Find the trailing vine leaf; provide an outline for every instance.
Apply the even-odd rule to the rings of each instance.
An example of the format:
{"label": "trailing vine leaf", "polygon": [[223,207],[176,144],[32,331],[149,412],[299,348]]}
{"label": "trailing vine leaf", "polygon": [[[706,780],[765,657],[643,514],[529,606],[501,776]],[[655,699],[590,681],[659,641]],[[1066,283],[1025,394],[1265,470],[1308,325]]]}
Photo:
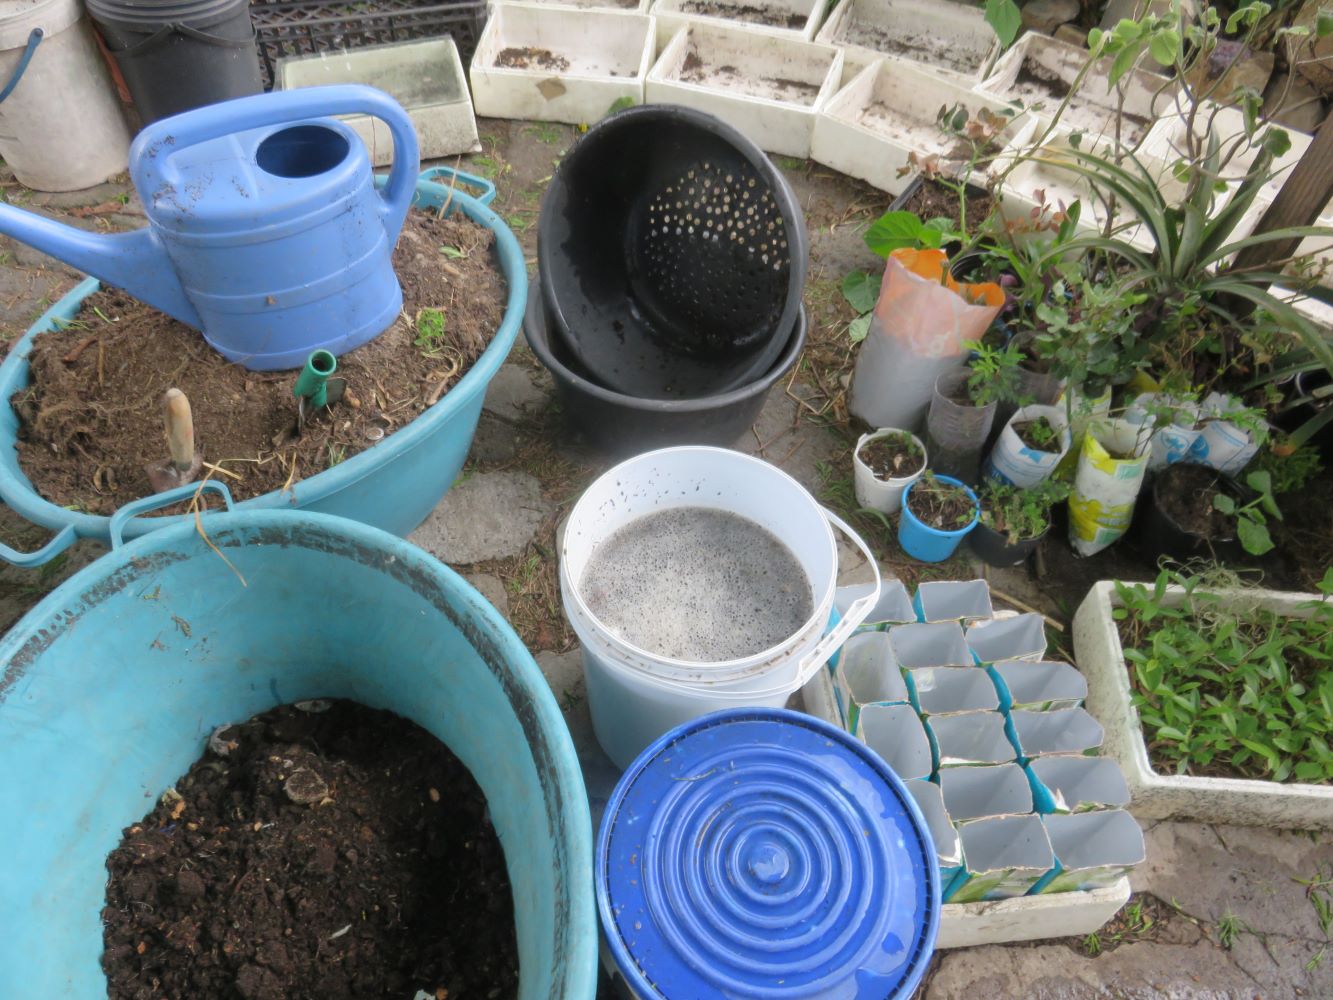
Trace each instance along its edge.
{"label": "trailing vine leaf", "polygon": [[878,299],[882,278],[862,271],[853,271],[844,278],[842,285],[842,292],[846,300],[858,314],[865,314],[873,309]]}
{"label": "trailing vine leaf", "polygon": [[865,339],[868,334],[873,314],[867,313],[850,322],[848,329],[848,334],[852,343],[858,343]]}
{"label": "trailing vine leaf", "polygon": [[1008,48],[1016,38],[1022,26],[1022,18],[1020,10],[1014,0],[986,0],[985,11],[985,19],[994,31],[1003,48]]}

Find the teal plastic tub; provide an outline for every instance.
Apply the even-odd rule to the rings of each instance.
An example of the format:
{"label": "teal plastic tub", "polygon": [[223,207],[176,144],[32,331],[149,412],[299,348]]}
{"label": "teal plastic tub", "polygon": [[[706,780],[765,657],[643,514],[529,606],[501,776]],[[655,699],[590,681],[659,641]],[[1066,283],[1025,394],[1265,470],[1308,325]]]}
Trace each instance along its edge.
{"label": "teal plastic tub", "polygon": [[[496,192],[491,182],[460,172],[454,189],[434,181],[455,174],[450,168],[435,167],[420,174],[414,205],[433,209],[447,204],[494,231],[501,268],[508,284],[505,315],[489,346],[462,379],[431,408],[376,445],[331,468],[297,482],[287,491],[275,491],[238,503],[239,509],[300,509],[350,518],[404,536],[422,522],[455,481],[470,449],[488,384],[510,351],[522,322],[527,296],[526,266],[518,241],[500,217],[487,206]],[[43,564],[82,537],[108,543],[110,518],[73,511],[41,498],[20,468],[15,443],[20,424],[9,400],[29,383],[28,357],[35,336],[75,317],[84,298],[98,290],[100,284],[91,277],[74,288],[38,319],[0,365],[0,499],[23,518],[56,533],[38,550],[25,554],[0,544],[0,558],[23,567]],[[124,528],[127,538],[189,520],[187,515],[133,520]]]}
{"label": "teal plastic tub", "polygon": [[[450,568],[389,533],[347,520],[309,513],[256,510],[206,514],[202,526],[245,583],[189,522],[169,524],[127,545],[119,542],[132,514],[160,501],[156,497],[118,511],[109,529],[115,549],[52,592],[0,641],[0,942],[0,998],[93,998],[107,995],[100,963],[106,858],[122,835],[200,757],[212,729],[293,701],[342,697],[408,717],[441,739],[471,771],[486,795],[512,886],[520,964],[520,1000],[594,1000],[597,942],[589,810],[574,746],[551,691],[530,654],[500,615]],[[159,498],[179,499],[190,487]]]}

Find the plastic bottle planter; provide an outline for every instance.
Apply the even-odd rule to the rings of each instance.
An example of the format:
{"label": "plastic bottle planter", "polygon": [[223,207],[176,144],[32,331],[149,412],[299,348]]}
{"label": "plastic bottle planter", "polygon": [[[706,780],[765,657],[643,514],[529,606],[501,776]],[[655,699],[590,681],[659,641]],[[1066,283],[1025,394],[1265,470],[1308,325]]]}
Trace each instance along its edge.
{"label": "plastic bottle planter", "polygon": [[938,782],[948,814],[954,823],[959,824],[982,819],[1024,815],[1033,813],[1033,796],[1026,773],[1019,765],[1011,763],[991,766],[949,768],[940,772]]}
{"label": "plastic bottle planter", "polygon": [[1146,470],[1148,441],[1141,439],[1139,427],[1122,420],[1104,420],[1093,423],[1084,435],[1072,493],[1069,502],[1069,540],[1078,555],[1093,555],[1117,541],[1128,528]]}
{"label": "plastic bottle planter", "polygon": [[[1065,409],[1057,406],[1030,405],[1017,410],[1001,431],[986,462],[984,473],[986,478],[1022,488],[1034,486],[1050,477],[1069,450],[1072,441]],[[1056,452],[1034,447],[1026,443],[1015,428],[1044,417],[1056,434]]]}
{"label": "plastic bottle planter", "polygon": [[1124,774],[1113,759],[1102,757],[1049,756],[1031,760],[1026,768],[1037,813],[1077,813],[1108,808],[1128,807],[1130,795]]}
{"label": "plastic bottle planter", "polygon": [[1087,695],[1087,681],[1081,673],[1070,664],[1058,661],[1005,660],[991,664],[986,669],[995,684],[1002,711],[1021,710],[1044,711],[1081,707]]}
{"label": "plastic bottle planter", "polygon": [[1048,833],[1041,819],[1033,815],[979,820],[965,824],[959,829],[965,868],[955,880],[946,902],[957,903],[1010,898],[1025,895],[1054,868],[1055,860]]}
{"label": "plastic bottle planter", "polygon": [[1147,857],[1142,829],[1130,814],[1119,809],[1072,815],[1050,815],[1042,817],[1056,861],[1050,876],[1035,887],[1038,893],[1054,893],[1102,888],[1112,885]]}
{"label": "plastic bottle planter", "polygon": [[[919,479],[927,467],[928,456],[924,445],[917,436],[905,431],[892,428],[885,428],[860,436],[854,455],[854,484],[856,497],[860,506],[889,514],[898,512],[901,506],[902,494],[909,485]],[[862,450],[872,442],[897,435],[903,435],[910,439],[920,453],[920,464],[914,473],[900,477],[879,478],[862,459]]]}
{"label": "plastic bottle planter", "polygon": [[946,622],[960,622],[964,624],[990,619],[994,614],[989,588],[985,580],[978,579],[967,581],[928,581],[919,584],[913,599],[913,604],[919,621],[927,623]]}
{"label": "plastic bottle planter", "polygon": [[995,402],[981,406],[956,402],[954,398],[966,398],[968,373],[965,369],[940,375],[936,382],[927,417],[927,446],[933,459],[932,468],[940,476],[955,476],[967,483],[976,482],[979,472],[981,452],[990,433],[996,410]]}
{"label": "plastic bottle planter", "polygon": [[902,515],[899,521],[897,537],[900,545],[907,554],[923,562],[941,562],[951,557],[964,537],[977,525],[979,504],[975,493],[959,480],[948,476],[941,475],[936,477],[939,482],[964,487],[974,506],[974,512],[971,520],[962,528],[946,531],[928,526],[913,513],[909,501],[915,483],[909,485],[904,493]]}
{"label": "plastic bottle planter", "polygon": [[1038,614],[1021,614],[1006,618],[997,618],[970,626],[965,633],[967,644],[979,663],[992,663],[1007,660],[1039,660],[1045,654],[1047,647],[1044,618]]}

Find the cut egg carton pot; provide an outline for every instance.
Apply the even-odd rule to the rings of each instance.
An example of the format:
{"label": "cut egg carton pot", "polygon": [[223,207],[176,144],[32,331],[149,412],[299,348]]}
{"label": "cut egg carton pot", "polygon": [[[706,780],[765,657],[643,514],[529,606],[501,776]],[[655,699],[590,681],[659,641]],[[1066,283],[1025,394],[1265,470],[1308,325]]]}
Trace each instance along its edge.
{"label": "cut egg carton pot", "polygon": [[[701,0],[655,0],[651,12],[656,21],[656,44],[658,54],[667,46],[681,28],[694,24],[711,25],[721,27],[741,27],[750,33],[768,35],[798,41],[813,41],[820,26],[825,0]],[[708,14],[696,13],[699,7],[709,8]]]}
{"label": "cut egg carton pot", "polygon": [[722,27],[714,23],[693,22],[678,30],[648,74],[644,92],[648,103],[673,103],[709,113],[732,125],[768,153],[808,158],[816,113],[833,94],[841,73],[842,53],[838,48],[751,31],[746,27]]}
{"label": "cut egg carton pot", "polygon": [[[811,142],[811,157],[821,164],[867,182],[894,196],[901,195],[917,176],[908,163],[912,153],[921,158],[935,157],[945,175],[959,177],[969,168],[966,157],[952,157],[960,142],[943,130],[938,120],[941,106],[965,108],[971,119],[982,109],[998,114],[1013,111],[1003,101],[978,93],[963,83],[946,80],[912,63],[886,59],[873,62],[835,94],[817,114]],[[1020,112],[1000,135],[1000,142],[1007,143],[1021,131],[1027,117]]]}
{"label": "cut egg carton pot", "polygon": [[[276,67],[277,89],[288,90],[305,87],[351,83],[366,84],[387,92],[405,108],[417,133],[422,161],[481,150],[466,75],[453,38],[444,37],[336,51],[280,60]],[[351,115],[340,118],[356,132],[368,150],[373,167],[391,164],[394,146],[386,123],[367,115]]]}
{"label": "cut egg carton pot", "polygon": [[624,10],[582,9],[552,4],[501,4],[494,5],[471,62],[472,97],[478,116],[581,124],[599,121],[619,100],[642,103],[644,80],[651,62],[653,46],[653,18]]}
{"label": "cut egg carton pot", "polygon": [[[1097,582],[1074,616],[1073,637],[1076,660],[1088,682],[1087,709],[1105,729],[1104,754],[1120,763],[1128,785],[1133,813],[1141,819],[1182,819],[1288,829],[1333,829],[1333,786],[1242,779],[1184,776],[1160,773],[1151,766],[1137,710],[1131,701],[1130,678],[1113,613],[1119,602],[1113,581]],[[1243,599],[1247,608],[1256,606],[1284,616],[1301,617],[1309,615],[1308,603],[1320,600],[1317,594],[1246,590]],[[1177,605],[1184,596],[1180,587],[1169,587],[1164,602]],[[1225,607],[1226,591],[1220,591]]]}
{"label": "cut egg carton pot", "polygon": [[985,22],[983,9],[948,0],[841,0],[822,26],[814,40],[844,49],[843,84],[883,57],[928,69],[934,76],[970,86],[984,79],[999,56],[1000,46],[993,29]]}

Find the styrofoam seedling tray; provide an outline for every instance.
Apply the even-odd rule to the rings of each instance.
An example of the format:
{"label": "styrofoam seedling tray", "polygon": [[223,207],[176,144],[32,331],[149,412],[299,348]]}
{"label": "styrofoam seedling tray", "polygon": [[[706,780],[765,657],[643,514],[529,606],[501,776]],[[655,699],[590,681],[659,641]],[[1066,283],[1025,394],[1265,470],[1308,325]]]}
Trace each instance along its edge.
{"label": "styrofoam seedling tray", "polygon": [[813,41],[818,28],[825,0],[656,0],[651,10],[656,20],[657,50],[661,52],[681,28],[696,23],[743,27],[751,32],[804,41]]}
{"label": "styrofoam seedling tray", "polygon": [[1062,754],[1088,754],[1096,752],[1104,741],[1103,727],[1083,708],[1072,708],[1052,711],[1011,711],[1007,716],[1007,729],[1019,757],[1025,760],[1047,755]]}
{"label": "styrofoam seedling tray", "polygon": [[887,633],[897,661],[905,669],[935,666],[972,666],[975,661],[965,640],[963,628],[956,622],[939,623],[918,623],[893,626],[888,629]]}
{"label": "styrofoam seedling tray", "polygon": [[834,47],[696,21],[681,28],[666,46],[648,74],[644,93],[650,103],[675,103],[707,112],[731,124],[767,152],[808,158],[816,112],[832,94],[841,76],[842,52]]}
{"label": "styrofoam seedling tray", "polygon": [[[883,580],[879,599],[864,621],[865,626],[879,626],[915,622],[916,614],[905,586],[899,579]],[[840,615],[845,615],[853,603],[873,591],[875,585],[868,583],[839,587],[835,592],[835,607]]]}
{"label": "styrofoam seedling tray", "polygon": [[502,3],[494,5],[471,62],[472,98],[478,115],[579,124],[598,121],[621,98],[642,104],[645,78],[653,55],[653,21],[649,16],[629,12],[572,8],[552,5]]}
{"label": "styrofoam seedling tray", "polygon": [[990,665],[987,669],[995,684],[1003,711],[1018,710],[1044,711],[1080,707],[1087,696],[1087,681],[1073,665],[1058,661],[1003,660]]}
{"label": "styrofoam seedling tray", "polygon": [[[1130,789],[1132,808],[1141,819],[1185,819],[1289,829],[1333,829],[1333,786],[1230,778],[1195,777],[1159,773],[1151,767],[1138,713],[1131,701],[1130,672],[1125,662],[1113,609],[1119,605],[1113,581],[1097,582],[1075,614],[1072,628],[1076,659],[1089,684],[1087,708],[1106,728],[1104,752],[1120,764]],[[1319,595],[1248,589],[1242,592],[1222,592],[1223,605],[1265,609],[1287,617],[1308,617]],[[1163,599],[1168,606],[1178,606],[1185,594],[1179,587],[1168,587]]]}
{"label": "styrofoam seedling tray", "polygon": [[1078,813],[1096,809],[1128,807],[1131,795],[1123,773],[1115,760],[1104,757],[1067,756],[1051,756],[1034,759],[1027,766],[1036,811],[1043,813]]}
{"label": "styrofoam seedling tray", "polygon": [[968,581],[928,581],[919,584],[913,599],[913,606],[920,621],[928,623],[947,622],[961,622],[965,624],[991,618],[994,613],[989,588],[985,580],[979,579]]}
{"label": "styrofoam seedling tray", "polygon": [[857,736],[883,759],[899,778],[906,780],[930,778],[933,768],[933,757],[929,741],[919,718],[911,706],[899,704],[892,705],[871,704],[860,707]]}
{"label": "styrofoam seedling tray", "polygon": [[[1008,102],[1018,101],[1044,125],[1049,124],[1087,58],[1087,50],[1035,32],[1027,32],[996,62],[992,71],[977,88],[980,93]],[[1110,61],[1090,72],[1060,117],[1061,127],[1086,133],[1090,139],[1097,137],[1115,138],[1115,123],[1120,106],[1126,115],[1118,138],[1122,146],[1132,146],[1147,133],[1158,116],[1175,109],[1176,86],[1162,77],[1137,68],[1124,75],[1119,89],[1124,91],[1123,106],[1117,89],[1107,90]]]}
{"label": "styrofoam seedling tray", "polygon": [[1038,660],[1045,655],[1047,644],[1043,615],[1028,613],[1006,618],[999,618],[974,624],[966,630],[965,638],[970,649],[979,663],[991,663],[1008,660]]}
{"label": "styrofoam seedling tray", "polygon": [[1029,815],[977,820],[959,828],[965,870],[956,880],[949,899],[965,902],[1011,898],[1025,895],[1044,876],[1052,870],[1055,860],[1046,828],[1038,816]]}
{"label": "styrofoam seedling tray", "polygon": [[[349,83],[368,84],[386,92],[403,106],[416,130],[422,160],[481,150],[464,68],[452,37],[443,37],[342,50],[279,60],[276,69],[278,90]],[[341,119],[355,131],[367,148],[373,167],[391,164],[395,148],[387,124],[369,115],[350,115]]]}
{"label": "styrofoam seedling tray", "polygon": [[[936,948],[942,950],[991,944],[1087,935],[1104,926],[1126,903],[1132,891],[1128,878],[1122,878],[1110,888],[1057,894],[1028,896],[999,901],[963,903],[950,902],[941,907],[941,919]],[[834,697],[832,678],[828,671],[817,671],[801,691],[805,711],[836,725],[843,725]],[[923,814],[934,836],[938,853],[947,842],[938,832],[939,822],[925,803],[932,796],[939,797],[938,786],[930,782],[912,781],[906,784],[922,808]],[[941,854],[942,889],[947,900],[950,883],[957,871],[954,862]]]}
{"label": "styrofoam seedling tray", "polygon": [[1017,759],[1014,746],[1006,732],[1005,716],[997,712],[974,712],[954,715],[930,717],[925,722],[928,735],[932,742],[937,769],[964,766],[1011,763]]}
{"label": "styrofoam seedling tray", "polygon": [[841,0],[815,37],[817,41],[842,47],[849,58],[865,65],[884,57],[928,66],[940,76],[953,77],[970,85],[981,80],[990,69],[999,53],[999,41],[980,7],[938,0]]}
{"label": "styrofoam seedling tray", "polygon": [[1023,815],[1033,812],[1033,796],[1026,773],[1018,764],[1004,764],[993,766],[947,768],[939,773],[938,780],[949,817],[957,825],[986,818]]}
{"label": "styrofoam seedling tray", "polygon": [[1056,868],[1050,879],[1038,887],[1040,893],[1057,893],[1089,888],[1103,888],[1114,883],[1146,859],[1146,850],[1143,832],[1133,816],[1121,809],[1069,815],[1050,815],[1042,817],[1056,860]]}
{"label": "styrofoam seedling tray", "polygon": [[994,682],[986,672],[974,667],[933,667],[919,668],[906,672],[907,687],[914,707],[923,715],[942,715],[978,711],[998,711],[1001,706]]}
{"label": "styrofoam seedling tray", "polygon": [[[912,159],[931,161],[946,176],[961,177],[969,171],[971,151],[968,143],[946,130],[939,120],[942,108],[963,109],[971,121],[983,110],[1012,117],[1014,110],[995,98],[977,94],[968,84],[952,81],[910,63],[886,59],[869,66],[843,86],[820,111],[812,134],[811,157],[821,164],[867,182],[895,196],[904,192],[916,175]],[[1011,118],[997,139],[998,150],[1021,129],[1023,115]]]}

